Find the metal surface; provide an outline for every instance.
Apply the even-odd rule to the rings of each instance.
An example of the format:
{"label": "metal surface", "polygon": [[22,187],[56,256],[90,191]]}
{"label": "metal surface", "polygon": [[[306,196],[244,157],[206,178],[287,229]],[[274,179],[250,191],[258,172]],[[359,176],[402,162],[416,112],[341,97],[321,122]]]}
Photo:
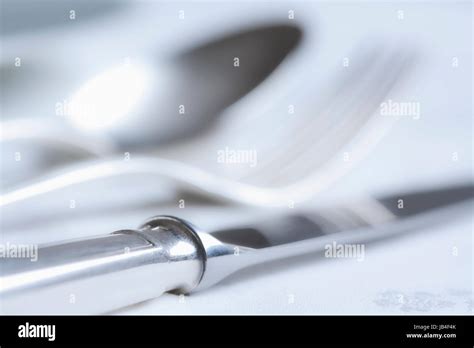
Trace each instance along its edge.
{"label": "metal surface", "polygon": [[[454,212],[465,212],[458,203],[471,203],[474,193],[474,187],[470,184],[465,186],[386,197],[379,200],[369,199],[313,212],[303,212],[273,215],[250,224],[207,232],[201,231],[183,219],[167,216],[157,216],[146,221],[139,229],[118,231],[108,235],[40,247],[36,263],[26,259],[1,259],[0,307],[4,314],[70,313],[102,313],[159,296],[165,291],[190,292],[209,287],[236,271],[255,264],[324,250],[325,245],[332,243],[364,243],[416,230],[424,226],[452,218]],[[400,209],[400,199],[405,204]]]}
{"label": "metal surface", "polygon": [[[401,50],[399,45],[395,44],[362,46],[354,54],[356,63],[351,66],[351,73],[339,72],[325,81],[323,90],[313,82],[314,77],[309,75],[303,80],[309,87],[300,93],[300,84],[290,92],[299,98],[292,101],[299,106],[299,118],[290,118],[280,112],[281,104],[262,111],[260,106],[243,112],[238,110],[233,116],[235,120],[215,132],[211,131],[204,137],[193,137],[179,145],[170,146],[151,155],[133,154],[133,161],[124,161],[122,152],[117,156],[82,161],[39,176],[16,187],[7,188],[0,197],[0,207],[15,210],[23,209],[22,205],[39,199],[43,206],[55,201],[54,194],[71,187],[82,189],[97,181],[114,178],[123,178],[129,187],[136,187],[147,177],[154,177],[168,187],[193,194],[246,205],[266,207],[286,205],[289,195],[295,203],[307,201],[346,173],[372,150],[373,146],[381,140],[394,121],[374,117],[374,112],[393,89],[407,77],[414,64],[416,54],[412,49]],[[196,148],[200,153],[213,154],[227,144],[252,144],[259,158],[258,165],[242,172],[228,170],[212,156],[196,156]],[[341,167],[339,159],[342,149],[350,143],[352,148],[350,161]],[[278,132],[272,131],[273,141],[265,141],[271,123],[285,124]],[[174,123],[166,122],[157,125],[167,124],[161,130],[173,135],[169,130],[172,124],[185,125],[174,116]],[[148,191],[155,201],[163,192],[162,186],[157,185],[158,189],[153,192],[151,187]],[[140,122],[149,130],[153,130],[153,137],[159,136],[154,127],[147,122]],[[124,194],[122,199],[116,199],[115,204],[125,203],[129,205],[128,197]],[[183,118],[187,126],[200,117]],[[295,140],[294,131],[300,129],[299,136]],[[99,146],[87,140],[96,150]],[[37,135],[37,126],[30,130]],[[49,209],[57,214],[60,208]],[[104,197],[94,197],[99,203]],[[28,170],[26,175],[30,175],[34,170]],[[54,136],[55,141],[63,137]],[[141,139],[145,132],[139,132]],[[280,170],[283,163],[286,170]],[[176,105],[168,101],[164,104]],[[276,142],[283,146],[275,147]],[[15,173],[14,180],[19,180]],[[193,55],[185,60],[190,61]]]}
{"label": "metal surface", "polygon": [[[303,34],[299,27],[279,23],[243,28],[236,32],[219,35],[167,57],[162,57],[156,53],[149,53],[134,59],[130,64],[114,63],[95,76],[90,76],[68,93],[72,104],[94,106],[88,110],[69,114],[64,124],[55,119],[25,118],[2,123],[3,130],[0,140],[4,145],[10,143],[33,142],[36,147],[44,147],[50,158],[58,155],[53,146],[61,145],[61,151],[73,154],[88,154],[94,156],[115,153],[131,149],[143,151],[155,149],[157,145],[179,141],[206,130],[221,114],[223,110],[245,96],[269,76],[298,45]],[[236,69],[232,64],[235,56],[246,63]],[[187,118],[179,117],[178,108],[185,105]],[[117,103],[127,98],[134,102],[127,107]],[[129,95],[135,90],[142,90],[135,98]],[[6,85],[8,91],[15,86]],[[36,81],[27,80],[30,85]],[[124,115],[118,116],[123,109]],[[42,76],[46,80],[51,76]],[[40,79],[40,86],[45,82]]]}
{"label": "metal surface", "polygon": [[95,313],[102,312],[158,296],[164,292],[176,289],[187,292],[197,285],[203,271],[203,254],[197,238],[193,231],[177,226],[171,229],[145,227],[136,231],[128,230],[118,231],[108,235],[47,246],[39,248],[37,262],[32,262],[28,259],[2,259],[1,297],[0,306],[2,313]]}

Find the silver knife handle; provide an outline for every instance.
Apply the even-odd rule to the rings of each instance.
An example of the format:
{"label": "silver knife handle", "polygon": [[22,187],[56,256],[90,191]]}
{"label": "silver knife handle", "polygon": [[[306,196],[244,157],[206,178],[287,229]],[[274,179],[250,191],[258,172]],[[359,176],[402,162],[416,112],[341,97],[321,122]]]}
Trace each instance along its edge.
{"label": "silver knife handle", "polygon": [[197,235],[184,224],[169,229],[147,225],[138,230],[125,230],[106,235],[39,247],[37,260],[13,258],[4,258],[0,260],[0,311],[4,314],[33,314],[102,313],[159,296],[164,292],[172,290],[187,292],[193,289],[199,282],[204,270],[205,255]]}
{"label": "silver knife handle", "polygon": [[381,200],[363,200],[355,204],[320,210],[316,212],[292,214],[271,214],[268,219],[262,219],[229,228],[206,232],[199,230],[184,220],[169,216],[154,216],[137,230],[123,230],[107,235],[46,246],[39,248],[37,263],[26,259],[0,258],[0,310],[6,314],[73,313],[102,313],[159,296],[164,292],[174,290],[185,292],[201,290],[213,285],[238,270],[255,264],[324,250],[329,243],[365,243],[420,229],[437,222],[444,222],[458,213],[466,213],[457,205],[473,199],[474,189],[470,186],[402,196],[407,204],[407,210],[400,214],[393,206],[399,199],[400,195]]}

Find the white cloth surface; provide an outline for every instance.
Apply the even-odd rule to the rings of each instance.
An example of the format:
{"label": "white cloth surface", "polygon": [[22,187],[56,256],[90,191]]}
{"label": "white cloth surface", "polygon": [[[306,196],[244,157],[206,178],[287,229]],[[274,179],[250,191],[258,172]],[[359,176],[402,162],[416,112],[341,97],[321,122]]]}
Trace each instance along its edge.
{"label": "white cloth surface", "polygon": [[[259,266],[230,277],[214,287],[200,293],[195,293],[183,298],[169,294],[152,301],[128,308],[118,313],[131,314],[250,314],[418,314],[472,314],[473,303],[472,292],[472,222],[469,218],[446,227],[433,227],[415,236],[407,236],[395,241],[365,246],[365,260],[314,259],[310,256],[289,262],[282,261]],[[458,248],[456,257],[452,254],[454,247]]]}
{"label": "white cloth surface", "polygon": [[[307,16],[307,22],[317,26],[319,56],[298,69],[316,69],[318,61],[341,60],[347,50],[370,33],[383,38],[385,34],[399,34],[412,41],[421,51],[422,66],[404,88],[393,95],[392,99],[421,101],[422,112],[420,120],[401,119],[377,147],[347,175],[314,199],[318,205],[364,195],[435,186],[472,179],[472,87],[468,76],[472,76],[472,45],[467,45],[465,36],[472,23],[472,4],[390,3],[384,4],[364,3],[360,6],[351,5],[350,12],[342,5],[309,1],[295,13]],[[433,226],[417,234],[367,246],[365,260],[316,259],[306,256],[295,260],[272,263],[239,272],[210,289],[183,298],[170,294],[115,312],[119,314],[351,314],[407,314],[473,313],[473,226],[472,215],[467,214],[447,225]],[[224,207],[201,206],[196,201],[178,210],[176,204],[146,207],[129,211],[101,212],[91,215],[74,214],[32,224],[28,219],[28,212],[15,212],[19,218],[26,214],[25,222],[3,230],[11,242],[40,243],[110,232],[118,229],[133,228],[149,216],[167,213],[179,215],[203,226],[217,226],[222,221],[230,221]],[[450,65],[453,57],[459,57],[460,66],[456,71]],[[321,72],[314,83],[322,83],[329,73]],[[252,4],[241,4],[240,13],[248,13]],[[397,22],[397,10],[404,10],[405,20]],[[145,44],[148,31],[135,45]],[[459,161],[452,161],[452,152],[459,152]],[[209,22],[224,24],[218,15]],[[289,5],[281,3],[279,8],[286,10]],[[257,95],[268,93],[262,88]],[[270,12],[277,13],[276,6]],[[139,17],[145,22],[148,17]],[[232,27],[232,21],[225,25]]]}
{"label": "white cloth surface", "polygon": [[[413,234],[407,234],[398,238],[366,245],[364,260],[322,258],[311,254],[289,260],[283,260],[257,266],[238,272],[211,288],[183,297],[172,294],[165,294],[158,298],[114,312],[118,314],[342,314],[410,314],[471,313],[473,300],[472,293],[472,236],[473,224],[472,217],[467,213],[444,225],[432,226]],[[233,220],[237,221],[240,214],[251,215],[252,211],[244,209],[233,211],[231,217],[225,208],[205,207],[194,207],[190,204],[188,208],[150,208],[127,213],[112,214],[85,219],[72,219],[68,224],[58,223],[40,228],[36,227],[23,228],[21,235],[17,232],[10,240],[14,242],[42,243],[61,239],[105,233],[116,229],[136,227],[143,217],[159,213],[177,215],[197,223],[204,228],[216,227],[222,222],[229,223]]]}

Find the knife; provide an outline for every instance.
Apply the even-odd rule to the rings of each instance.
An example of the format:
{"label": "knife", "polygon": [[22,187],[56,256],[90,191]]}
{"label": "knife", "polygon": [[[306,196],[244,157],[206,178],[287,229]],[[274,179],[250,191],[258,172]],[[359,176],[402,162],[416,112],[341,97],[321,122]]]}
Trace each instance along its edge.
{"label": "knife", "polygon": [[[285,211],[271,212],[251,222],[211,231],[203,231],[183,219],[171,216],[156,216],[148,220],[135,230],[121,230],[109,234],[39,246],[36,260],[24,257],[0,257],[0,309],[3,314],[78,314],[105,313],[129,305],[157,297],[165,292],[188,293],[208,288],[238,270],[260,263],[311,253],[317,254],[332,244],[364,243],[418,231],[437,223],[448,222],[458,214],[472,213],[473,183],[462,185],[388,196],[377,199],[367,198],[317,210]],[[3,245],[4,254],[8,245]]]}

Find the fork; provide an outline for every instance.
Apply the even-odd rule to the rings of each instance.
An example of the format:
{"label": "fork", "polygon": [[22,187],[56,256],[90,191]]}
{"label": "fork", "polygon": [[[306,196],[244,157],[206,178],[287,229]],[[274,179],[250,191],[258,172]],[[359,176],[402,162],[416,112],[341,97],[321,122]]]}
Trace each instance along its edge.
{"label": "fork", "polygon": [[[302,118],[292,119],[291,129],[299,132],[295,142],[293,132],[284,132],[285,122],[281,122],[280,137],[283,146],[275,148],[260,132],[261,127],[255,127],[257,131],[249,132],[249,122],[260,123],[267,129],[272,116],[281,114],[281,110],[269,109],[245,122],[234,122],[221,132],[211,136],[207,143],[208,148],[215,149],[231,134],[239,141],[260,144],[259,157],[266,160],[240,176],[224,175],[218,171],[196,166],[195,152],[190,150],[202,145],[190,142],[181,148],[181,154],[170,152],[162,157],[152,156],[141,156],[129,161],[116,157],[100,160],[91,160],[68,166],[0,196],[0,207],[10,206],[72,186],[115,176],[127,177],[127,184],[133,183],[132,176],[139,181],[144,175],[171,180],[178,191],[190,192],[224,201],[255,206],[279,206],[288,204],[289,200],[296,202],[306,201],[344,174],[380,140],[393,123],[392,119],[375,119],[374,112],[387,95],[407,74],[414,60],[414,52],[396,46],[388,49],[376,46],[359,59],[355,59],[356,64],[340,75],[335,82],[327,82],[331,87],[313,104],[313,95],[317,94],[314,87],[301,93],[298,115]],[[350,148],[351,160],[341,166],[341,158],[336,154],[345,147]],[[301,91],[294,90],[292,96]],[[243,134],[240,140],[236,134]]]}

